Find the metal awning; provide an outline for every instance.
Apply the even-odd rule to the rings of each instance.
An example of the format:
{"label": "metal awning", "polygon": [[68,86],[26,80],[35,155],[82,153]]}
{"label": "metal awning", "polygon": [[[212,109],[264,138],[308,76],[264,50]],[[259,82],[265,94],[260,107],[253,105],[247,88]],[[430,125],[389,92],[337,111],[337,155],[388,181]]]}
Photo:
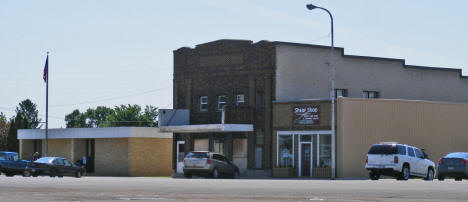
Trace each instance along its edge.
{"label": "metal awning", "polygon": [[162,132],[183,133],[197,133],[218,132],[253,132],[253,125],[251,124],[203,124],[199,125],[186,125],[164,126],[160,126],[160,131]]}

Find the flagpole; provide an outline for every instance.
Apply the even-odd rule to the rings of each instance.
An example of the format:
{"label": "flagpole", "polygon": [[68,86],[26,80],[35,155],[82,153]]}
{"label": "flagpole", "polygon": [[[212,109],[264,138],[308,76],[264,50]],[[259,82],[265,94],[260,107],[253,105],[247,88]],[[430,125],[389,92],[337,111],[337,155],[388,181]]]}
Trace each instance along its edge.
{"label": "flagpole", "polygon": [[49,53],[47,50],[47,59],[46,63],[47,67],[46,82],[46,119],[45,136],[45,156],[48,156],[48,86],[49,76],[48,63],[48,59]]}

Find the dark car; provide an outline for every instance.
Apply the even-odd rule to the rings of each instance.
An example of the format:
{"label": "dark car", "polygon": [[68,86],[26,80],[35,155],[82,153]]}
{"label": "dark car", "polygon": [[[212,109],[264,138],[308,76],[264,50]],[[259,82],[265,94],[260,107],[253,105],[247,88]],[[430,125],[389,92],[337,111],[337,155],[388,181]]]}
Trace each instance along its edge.
{"label": "dark car", "polygon": [[26,167],[26,172],[30,175],[34,177],[41,175],[48,175],[51,177],[59,176],[57,177],[69,176],[73,176],[79,178],[84,174],[85,170],[83,166],[74,165],[70,161],[65,158],[57,157],[43,157],[31,163]]}
{"label": "dark car", "polygon": [[460,181],[463,179],[468,179],[468,153],[464,152],[453,152],[455,153],[450,153],[445,156],[438,161],[438,179],[442,181],[443,180],[447,177],[453,177],[456,181]]}
{"label": "dark car", "polygon": [[239,178],[239,168],[235,165],[228,159],[224,156],[220,154],[206,151],[195,151],[187,154],[187,155],[184,159],[184,166],[183,170],[185,177],[190,178],[194,175],[201,176],[216,178],[223,176],[228,177],[235,178]]}
{"label": "dark car", "polygon": [[4,173],[5,175],[10,177],[15,175],[17,174],[24,175],[25,168],[29,161],[27,161],[19,159],[19,157],[18,153],[14,152],[2,151],[0,151],[0,173]]}

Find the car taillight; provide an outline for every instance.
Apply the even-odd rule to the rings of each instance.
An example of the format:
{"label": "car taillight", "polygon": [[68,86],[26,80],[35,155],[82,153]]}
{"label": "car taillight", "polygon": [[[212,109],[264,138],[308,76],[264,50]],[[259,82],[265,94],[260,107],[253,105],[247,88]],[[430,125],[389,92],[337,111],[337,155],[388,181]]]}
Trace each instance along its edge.
{"label": "car taillight", "polygon": [[366,163],[368,163],[368,157],[366,157]]}
{"label": "car taillight", "polygon": [[442,158],[439,158],[438,162],[439,166],[442,162]]}
{"label": "car taillight", "polygon": [[211,163],[211,159],[209,158],[207,158],[206,161],[207,164],[210,164]]}
{"label": "car taillight", "polygon": [[394,164],[398,164],[398,160],[399,160],[397,155],[396,157],[395,155],[394,160]]}
{"label": "car taillight", "polygon": [[466,159],[462,159],[462,164],[467,164],[468,162]]}

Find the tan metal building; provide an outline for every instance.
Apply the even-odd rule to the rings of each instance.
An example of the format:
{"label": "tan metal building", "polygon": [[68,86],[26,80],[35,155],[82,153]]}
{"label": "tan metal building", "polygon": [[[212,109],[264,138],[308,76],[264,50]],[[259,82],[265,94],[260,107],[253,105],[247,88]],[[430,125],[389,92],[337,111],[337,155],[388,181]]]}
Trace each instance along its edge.
{"label": "tan metal building", "polygon": [[366,154],[371,145],[383,141],[393,141],[413,145],[420,148],[424,148],[430,159],[437,164],[438,159],[451,152],[468,152],[468,104],[421,101],[399,100],[373,99],[339,98],[337,108],[337,173],[338,177],[354,177],[367,178],[368,174],[364,167]]}
{"label": "tan metal building", "polygon": [[[74,162],[81,160],[86,156],[87,171],[99,176],[171,176],[172,172],[172,133],[161,133],[157,128],[141,127],[118,127],[114,128],[81,128],[49,129],[48,152],[48,156],[55,156],[64,157]],[[33,153],[37,151],[44,155],[45,143],[45,130],[41,129],[25,129],[23,130],[18,130],[18,138],[20,142],[20,155],[22,159],[29,159]]]}
{"label": "tan metal building", "polygon": [[[335,150],[336,154],[336,172],[338,178],[368,178],[368,173],[365,169],[365,161],[368,150],[374,143],[393,141],[413,145],[426,150],[431,160],[437,163],[438,159],[451,152],[468,151],[468,104],[421,101],[381,99],[371,99],[349,98],[339,97],[337,104],[337,129]],[[274,131],[273,142],[274,167],[273,172],[273,177],[302,177],[325,178],[331,177],[332,150],[330,124],[330,100],[311,100],[299,102],[275,102],[273,108],[273,127]]]}

